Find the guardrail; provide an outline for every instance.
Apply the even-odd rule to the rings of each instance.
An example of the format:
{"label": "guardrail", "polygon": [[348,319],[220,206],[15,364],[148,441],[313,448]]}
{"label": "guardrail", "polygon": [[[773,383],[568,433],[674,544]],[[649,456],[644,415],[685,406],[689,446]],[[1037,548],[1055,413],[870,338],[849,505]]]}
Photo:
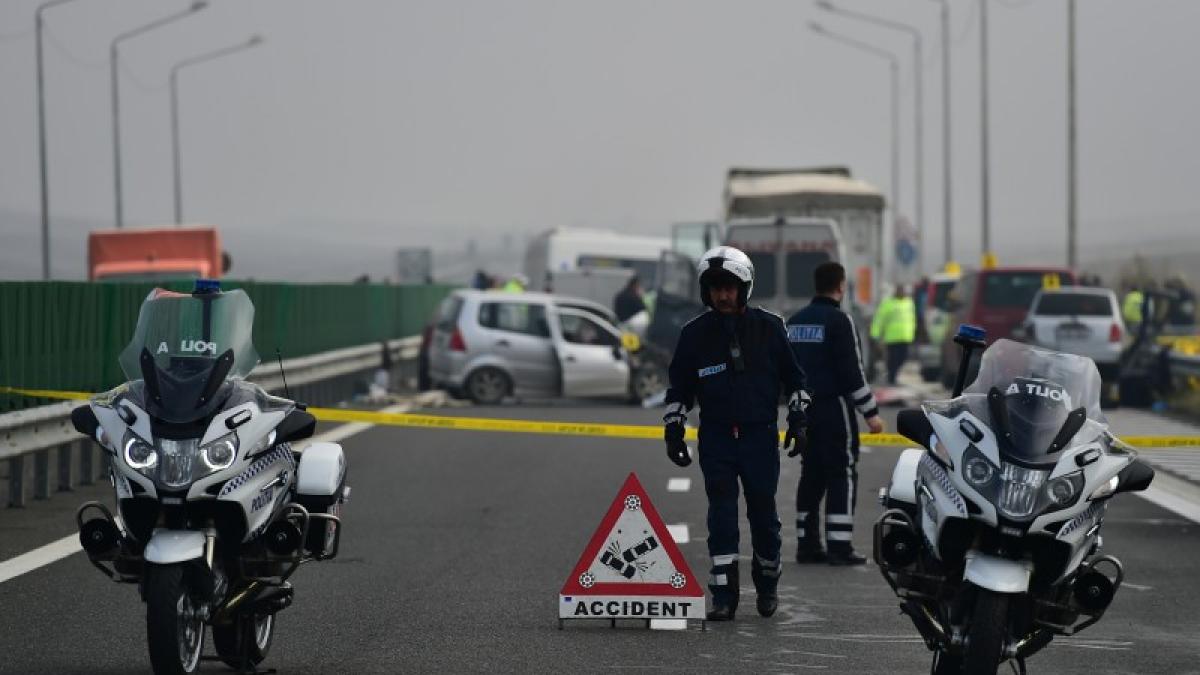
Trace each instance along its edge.
{"label": "guardrail", "polygon": [[[0,461],[8,465],[8,506],[19,507],[26,505],[28,483],[32,483],[33,499],[48,499],[55,492],[72,490],[75,484],[91,485],[105,468],[95,442],[80,437],[70,422],[70,411],[80,403],[69,401],[0,414]],[[381,368],[384,347],[382,342],[340,349],[283,361],[283,369],[292,398],[309,403],[336,403],[352,393],[362,374]],[[387,341],[387,347],[394,369],[416,361],[421,336]],[[282,392],[284,385],[278,361],[263,361],[247,378],[272,392]]]}
{"label": "guardrail", "polygon": [[1172,352],[1169,357],[1169,365],[1171,373],[1173,377],[1200,377],[1200,355],[1189,355],[1176,353]]}

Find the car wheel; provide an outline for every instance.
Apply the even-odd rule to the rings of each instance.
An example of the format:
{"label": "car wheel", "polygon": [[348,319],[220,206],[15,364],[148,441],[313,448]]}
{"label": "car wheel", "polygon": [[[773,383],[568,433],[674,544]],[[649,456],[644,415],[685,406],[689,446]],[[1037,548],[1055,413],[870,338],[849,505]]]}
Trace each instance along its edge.
{"label": "car wheel", "polygon": [[657,365],[646,365],[636,369],[631,375],[630,402],[638,405],[647,398],[659,393],[667,387],[666,373]]}
{"label": "car wheel", "polygon": [[497,368],[491,367],[484,367],[473,371],[467,379],[465,386],[466,392],[470,399],[480,405],[492,405],[500,403],[511,390],[511,383],[507,374]]}

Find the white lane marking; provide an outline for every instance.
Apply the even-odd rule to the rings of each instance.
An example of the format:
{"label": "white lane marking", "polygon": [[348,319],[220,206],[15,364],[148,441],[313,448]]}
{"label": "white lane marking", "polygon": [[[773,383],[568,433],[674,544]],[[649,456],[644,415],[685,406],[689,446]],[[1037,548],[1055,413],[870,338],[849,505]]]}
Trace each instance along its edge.
{"label": "white lane marking", "polygon": [[1137,584],[1125,581],[1120,585],[1123,587],[1127,587],[1135,590],[1142,591],[1148,591],[1153,589],[1154,587],[1150,586]]}
{"label": "white lane marking", "polygon": [[[0,562],[0,584],[19,576],[55,562],[82,550],[78,533],[74,533],[51,543],[14,557]],[[319,441],[324,442],[339,442],[376,425],[365,423],[346,423],[312,438],[308,443]],[[408,404],[399,404],[380,410],[389,413],[405,412],[412,406]]]}
{"label": "white lane marking", "polygon": [[668,492],[688,492],[691,488],[691,478],[683,477],[673,477],[668,480],[667,488]]}
{"label": "white lane marking", "polygon": [[686,544],[690,542],[689,530],[689,526],[685,523],[681,524],[673,524],[667,525],[667,529],[675,543],[680,544]]}
{"label": "white lane marking", "polygon": [[1193,484],[1159,470],[1150,487],[1143,491],[1134,493],[1148,501],[1197,523],[1200,523],[1200,489]]}
{"label": "white lane marking", "polygon": [[75,533],[41,547],[7,560],[0,562],[0,583],[4,582],[59,560],[82,550],[79,541],[79,535]]}
{"label": "white lane marking", "polygon": [[687,630],[687,619],[650,619],[650,630]]}

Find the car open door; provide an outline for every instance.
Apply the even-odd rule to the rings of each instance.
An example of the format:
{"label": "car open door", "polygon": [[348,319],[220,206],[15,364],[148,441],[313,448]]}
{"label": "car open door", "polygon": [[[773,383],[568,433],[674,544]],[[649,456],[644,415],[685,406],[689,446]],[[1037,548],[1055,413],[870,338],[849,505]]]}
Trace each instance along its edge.
{"label": "car open door", "polygon": [[562,394],[569,397],[627,396],[629,389],[630,370],[627,356],[622,347],[620,333],[617,329],[593,314],[564,308],[557,308],[552,325],[552,335],[562,374]]}
{"label": "car open door", "polygon": [[673,352],[683,325],[704,312],[705,308],[700,299],[695,260],[678,252],[664,251],[660,257],[658,274],[659,284],[656,289],[650,323],[646,330],[645,342],[660,360],[667,362]]}

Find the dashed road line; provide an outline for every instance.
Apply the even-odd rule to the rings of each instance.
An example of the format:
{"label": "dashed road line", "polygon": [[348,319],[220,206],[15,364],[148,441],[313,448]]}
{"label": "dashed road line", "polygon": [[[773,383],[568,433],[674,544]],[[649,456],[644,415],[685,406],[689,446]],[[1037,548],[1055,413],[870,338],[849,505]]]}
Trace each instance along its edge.
{"label": "dashed road line", "polygon": [[686,492],[690,491],[692,482],[691,478],[685,477],[673,477],[668,480],[667,487],[668,492]]}
{"label": "dashed road line", "polygon": [[690,542],[689,526],[685,523],[679,524],[670,524],[666,526],[674,542],[678,544],[686,544]]}

